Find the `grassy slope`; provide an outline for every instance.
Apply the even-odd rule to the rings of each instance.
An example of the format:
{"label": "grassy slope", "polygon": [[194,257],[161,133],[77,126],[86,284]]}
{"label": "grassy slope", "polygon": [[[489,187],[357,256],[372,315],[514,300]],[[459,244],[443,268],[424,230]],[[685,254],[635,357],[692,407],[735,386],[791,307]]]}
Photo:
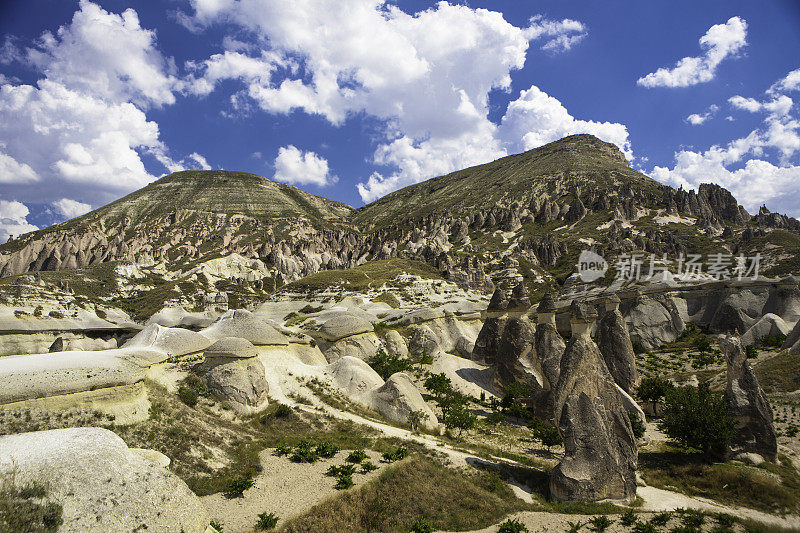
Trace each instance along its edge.
{"label": "grassy slope", "polygon": [[458,171],[401,189],[355,211],[350,219],[363,226],[374,222],[378,227],[420,217],[433,212],[450,211],[457,214],[462,208],[489,207],[502,198],[522,198],[546,192],[558,196],[557,189],[571,192],[576,185],[595,187],[613,191],[623,183],[632,183],[644,192],[655,193],[664,187],[646,176],[630,168],[625,161],[613,157],[607,144],[588,136],[573,136],[521,154],[512,155],[493,162]]}

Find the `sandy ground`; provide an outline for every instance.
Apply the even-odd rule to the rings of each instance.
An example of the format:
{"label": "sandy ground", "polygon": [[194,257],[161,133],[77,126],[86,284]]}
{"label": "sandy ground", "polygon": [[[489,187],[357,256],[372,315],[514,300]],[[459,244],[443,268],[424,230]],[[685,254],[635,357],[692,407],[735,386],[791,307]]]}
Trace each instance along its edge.
{"label": "sandy ground", "polygon": [[[263,450],[260,457],[263,470],[255,479],[254,486],[247,490],[242,498],[228,499],[220,493],[207,496],[201,498],[212,519],[222,524],[224,533],[236,533],[253,531],[259,514],[273,512],[280,518],[278,525],[290,518],[306,511],[327,497],[340,493],[334,486],[337,479],[324,475],[330,466],[343,464],[350,450],[342,450],[333,459],[322,459],[315,463],[293,463],[285,456],[279,457],[272,454],[273,449]],[[359,486],[378,475],[387,464],[380,462],[380,454],[374,451],[366,450],[368,457],[379,469],[367,474],[353,474],[354,488]]]}

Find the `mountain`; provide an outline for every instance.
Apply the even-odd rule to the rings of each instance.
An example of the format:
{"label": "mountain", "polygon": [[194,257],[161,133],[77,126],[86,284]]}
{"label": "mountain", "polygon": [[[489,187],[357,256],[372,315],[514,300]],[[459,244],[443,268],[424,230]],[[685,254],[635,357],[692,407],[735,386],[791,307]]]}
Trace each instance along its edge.
{"label": "mountain", "polygon": [[[222,171],[187,171],[169,175],[115,202],[77,218],[0,245],[0,297],[26,272],[39,272],[45,283],[68,283],[88,300],[99,298],[140,313],[168,302],[201,309],[209,293],[220,291],[234,295],[240,305],[256,301],[287,283],[292,291],[319,289],[321,279],[334,286],[341,277],[334,273],[373,261],[392,260],[392,273],[408,261],[408,271],[424,272],[416,261],[422,261],[444,278],[476,291],[489,292],[502,277],[523,278],[532,294],[563,285],[572,276],[580,251],[591,248],[612,263],[620,254],[635,253],[675,256],[688,253],[763,253],[762,273],[777,275],[800,272],[800,222],[763,208],[752,217],[727,190],[715,185],[701,185],[696,192],[670,188],[631,168],[617,147],[589,135],[574,135],[538,148],[400,189],[358,210],[252,174]],[[107,283],[124,275],[137,275],[137,282]],[[305,283],[305,277],[323,271],[331,273]]]}

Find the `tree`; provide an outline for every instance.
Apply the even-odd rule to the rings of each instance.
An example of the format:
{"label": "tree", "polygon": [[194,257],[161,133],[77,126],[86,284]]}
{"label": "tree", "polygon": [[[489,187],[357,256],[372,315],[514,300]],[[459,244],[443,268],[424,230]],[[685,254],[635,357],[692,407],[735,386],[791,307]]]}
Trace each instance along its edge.
{"label": "tree", "polygon": [[540,440],[543,445],[546,446],[549,452],[551,447],[562,443],[562,438],[556,427],[546,423],[541,423],[533,427],[533,437]]}
{"label": "tree", "polygon": [[453,408],[464,407],[469,401],[468,397],[455,390],[450,379],[443,373],[437,374],[429,374],[424,383],[425,388],[430,392],[434,400],[442,411],[443,419],[446,419],[449,410]]}
{"label": "tree", "polygon": [[420,424],[429,418],[429,414],[424,412],[420,410],[414,410],[409,413],[408,421],[411,426],[412,431],[417,430]]}
{"label": "tree", "polygon": [[654,412],[655,412],[656,404],[668,394],[674,387],[670,381],[659,377],[652,378],[643,378],[636,390],[638,397],[643,401],[648,401],[652,403]]}
{"label": "tree", "polygon": [[383,348],[379,348],[374,356],[367,363],[385,380],[395,373],[412,369],[412,362],[407,359],[403,358],[396,354],[388,354]]}
{"label": "tree", "polygon": [[660,429],[669,436],[685,446],[700,450],[707,459],[724,456],[727,443],[735,436],[734,424],[727,411],[727,405],[722,394],[712,392],[704,382],[698,387],[681,387],[670,390],[666,395]]}
{"label": "tree", "polygon": [[457,429],[458,433],[457,438],[461,439],[462,431],[472,429],[475,425],[477,417],[473,414],[463,405],[452,405],[444,416],[444,420],[445,426],[449,429]]}

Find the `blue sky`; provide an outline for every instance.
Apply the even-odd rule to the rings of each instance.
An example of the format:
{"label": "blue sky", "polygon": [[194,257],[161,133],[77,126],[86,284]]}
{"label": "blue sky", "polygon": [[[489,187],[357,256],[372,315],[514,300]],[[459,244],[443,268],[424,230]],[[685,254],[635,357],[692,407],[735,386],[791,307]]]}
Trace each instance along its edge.
{"label": "blue sky", "polygon": [[357,206],[411,183],[532,148],[573,133],[592,133],[621,147],[634,167],[667,184],[689,188],[711,181],[729,188],[752,213],[764,202],[771,209],[800,217],[800,126],[796,101],[800,95],[800,3],[792,0],[687,2],[595,1],[383,2],[376,0],[173,0],[161,2],[5,0],[0,11],[0,239],[84,213],[132,191],[169,172],[185,168],[240,169],[295,184],[304,190]]}

